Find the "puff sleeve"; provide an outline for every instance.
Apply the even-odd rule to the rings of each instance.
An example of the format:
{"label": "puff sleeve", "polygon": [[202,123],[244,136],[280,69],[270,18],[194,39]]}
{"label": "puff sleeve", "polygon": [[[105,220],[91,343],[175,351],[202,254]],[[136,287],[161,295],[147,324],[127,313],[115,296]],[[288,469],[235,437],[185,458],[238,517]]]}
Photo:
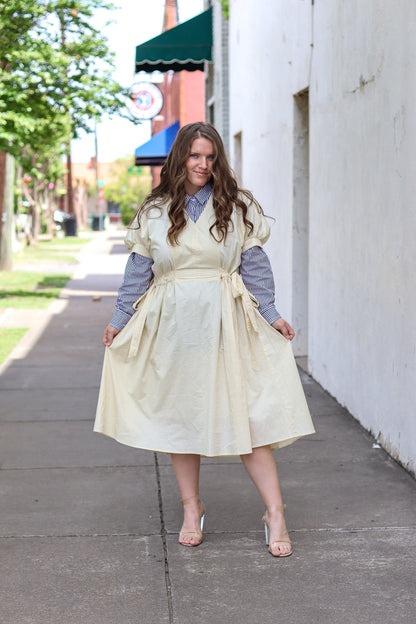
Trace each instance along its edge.
{"label": "puff sleeve", "polygon": [[246,251],[254,246],[261,247],[266,243],[270,235],[270,227],[265,217],[262,213],[257,203],[255,201],[249,205],[247,213],[247,218],[253,225],[253,229],[250,233],[246,227],[242,247],[242,252]]}
{"label": "puff sleeve", "polygon": [[138,217],[136,216],[128,229],[124,242],[130,252],[139,254],[148,258],[151,258],[150,243],[148,225],[148,220],[145,214],[141,216],[140,223],[140,228],[139,226]]}

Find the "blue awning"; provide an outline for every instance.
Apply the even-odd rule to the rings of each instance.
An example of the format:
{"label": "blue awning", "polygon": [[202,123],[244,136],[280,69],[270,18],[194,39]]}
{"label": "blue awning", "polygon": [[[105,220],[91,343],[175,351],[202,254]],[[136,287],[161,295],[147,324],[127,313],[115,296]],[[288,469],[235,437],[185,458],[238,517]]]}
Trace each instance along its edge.
{"label": "blue awning", "polygon": [[169,127],[164,129],[152,136],[150,140],[138,147],[135,151],[135,166],[158,166],[163,165],[179,130],[179,120]]}

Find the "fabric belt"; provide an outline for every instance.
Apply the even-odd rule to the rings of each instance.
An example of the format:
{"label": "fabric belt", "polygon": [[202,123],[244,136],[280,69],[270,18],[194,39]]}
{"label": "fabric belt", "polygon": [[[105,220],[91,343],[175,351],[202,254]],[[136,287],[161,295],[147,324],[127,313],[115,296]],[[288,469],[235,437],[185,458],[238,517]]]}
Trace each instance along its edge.
{"label": "fabric belt", "polygon": [[240,274],[236,271],[230,273],[223,271],[200,279],[175,272],[168,273],[160,277],[156,277],[152,282],[148,290],[133,305],[134,309],[138,310],[139,304],[143,302],[140,311],[140,318],[131,341],[128,354],[128,358],[134,357],[137,354],[148,311],[156,288],[161,285],[165,285],[172,282],[193,281],[207,281],[224,280],[230,284],[232,294],[235,299],[241,298],[242,305],[245,317],[247,328],[252,330],[258,333],[258,321],[255,310],[259,305],[257,300],[246,288]]}

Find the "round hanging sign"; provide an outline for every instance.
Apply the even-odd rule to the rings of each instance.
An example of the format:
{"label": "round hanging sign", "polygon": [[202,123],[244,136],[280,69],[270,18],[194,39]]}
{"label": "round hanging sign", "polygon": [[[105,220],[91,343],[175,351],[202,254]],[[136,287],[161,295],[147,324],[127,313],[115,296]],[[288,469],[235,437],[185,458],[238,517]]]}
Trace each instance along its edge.
{"label": "round hanging sign", "polygon": [[139,82],[132,85],[129,90],[128,107],[131,114],[138,119],[149,120],[155,117],[161,110],[163,106],[163,96],[160,90],[155,84],[148,82]]}

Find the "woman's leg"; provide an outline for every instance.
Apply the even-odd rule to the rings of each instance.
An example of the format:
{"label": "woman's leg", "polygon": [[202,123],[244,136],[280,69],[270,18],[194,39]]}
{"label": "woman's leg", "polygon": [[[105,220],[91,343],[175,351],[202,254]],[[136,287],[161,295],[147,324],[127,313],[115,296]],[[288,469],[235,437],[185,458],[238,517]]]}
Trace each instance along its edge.
{"label": "woman's leg", "polygon": [[202,537],[200,527],[200,522],[204,509],[199,497],[199,486],[200,456],[191,454],[171,454],[172,462],[180,491],[184,509],[184,520],[179,539],[180,543],[187,545],[197,545],[202,542]]}
{"label": "woman's leg", "polygon": [[284,517],[284,511],[280,487],[275,460],[270,446],[255,447],[251,454],[242,455],[241,458],[246,469],[257,489],[266,507],[265,517],[265,521],[269,527],[270,533],[270,546],[275,542],[281,542],[271,547],[272,554],[277,555],[283,555],[287,554],[291,551],[289,536],[286,527]]}

